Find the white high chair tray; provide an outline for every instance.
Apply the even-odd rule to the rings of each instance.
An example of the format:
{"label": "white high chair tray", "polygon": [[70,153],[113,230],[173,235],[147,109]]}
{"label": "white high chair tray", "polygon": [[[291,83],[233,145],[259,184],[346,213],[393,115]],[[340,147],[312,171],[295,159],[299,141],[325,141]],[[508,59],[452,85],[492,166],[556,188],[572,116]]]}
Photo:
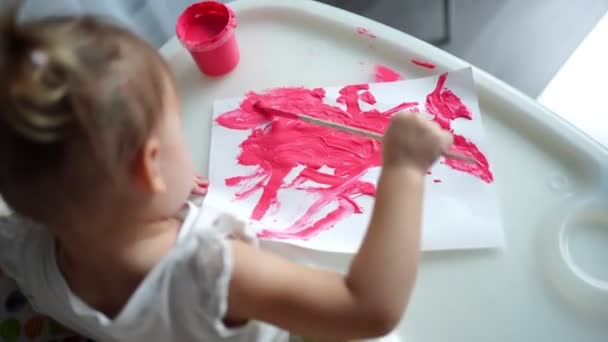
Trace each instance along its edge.
{"label": "white high chair tray", "polygon": [[[490,148],[489,155],[495,174],[507,242],[506,249],[423,253],[417,285],[405,317],[399,329],[407,341],[427,342],[550,341],[608,341],[608,247],[605,243],[608,226],[607,170],[608,152],[581,132],[528,97],[475,67],[474,77]],[[246,91],[291,85],[318,87],[373,81],[373,67],[378,63],[393,67],[408,79],[470,66],[466,62],[413,37],[368,19],[319,3],[308,1],[241,0],[229,4],[237,12],[239,26],[236,33],[243,57],[238,68],[225,77],[213,79],[202,77],[187,52],[174,37],[161,50],[175,72],[181,91],[185,131],[199,170],[206,173],[213,100],[242,96]],[[350,256],[318,253],[290,246],[267,244],[271,248],[295,258],[322,266],[346,270]],[[410,63],[414,57],[437,64],[436,70],[428,70]],[[367,28],[376,38],[356,33],[358,27]]]}

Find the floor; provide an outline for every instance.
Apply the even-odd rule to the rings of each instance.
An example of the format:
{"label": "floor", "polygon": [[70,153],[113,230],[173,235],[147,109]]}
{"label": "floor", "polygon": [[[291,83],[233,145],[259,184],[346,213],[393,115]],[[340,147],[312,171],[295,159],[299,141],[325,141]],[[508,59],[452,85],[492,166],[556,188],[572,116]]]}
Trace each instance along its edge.
{"label": "floor", "polygon": [[518,0],[363,0],[321,0],[323,2],[355,12],[406,32],[430,42],[439,42],[444,34],[444,4],[449,2],[451,34],[450,42],[438,44],[443,49],[485,70],[533,97],[537,97],[572,52],[608,9],[608,0],[540,0],[534,1]]}

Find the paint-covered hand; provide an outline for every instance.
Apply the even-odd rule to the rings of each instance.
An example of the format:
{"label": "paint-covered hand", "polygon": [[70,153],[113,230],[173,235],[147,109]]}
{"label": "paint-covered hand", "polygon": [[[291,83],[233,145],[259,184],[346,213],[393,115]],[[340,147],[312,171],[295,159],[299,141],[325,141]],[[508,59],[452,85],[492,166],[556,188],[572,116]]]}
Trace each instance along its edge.
{"label": "paint-covered hand", "polygon": [[452,135],[448,132],[442,129],[434,122],[428,120],[417,114],[400,112],[394,116],[390,125],[386,132],[383,143],[383,167],[404,166],[410,167],[420,172],[425,173],[441,155],[449,149],[453,141]]}
{"label": "paint-covered hand", "polygon": [[197,196],[204,196],[207,194],[208,190],[209,182],[207,179],[200,175],[196,175],[194,178],[194,185],[191,194]]}

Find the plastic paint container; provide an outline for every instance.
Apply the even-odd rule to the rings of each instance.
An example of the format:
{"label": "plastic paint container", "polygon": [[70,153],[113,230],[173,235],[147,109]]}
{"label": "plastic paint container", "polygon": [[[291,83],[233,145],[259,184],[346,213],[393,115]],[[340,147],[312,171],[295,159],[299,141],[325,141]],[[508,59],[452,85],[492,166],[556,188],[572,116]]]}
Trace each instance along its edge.
{"label": "plastic paint container", "polygon": [[182,44],[190,53],[202,73],[211,76],[219,76],[229,73],[238,65],[240,58],[239,50],[235,35],[235,30],[237,26],[235,13],[224,4],[214,1],[203,1],[190,6],[179,16],[176,26],[176,33]]}

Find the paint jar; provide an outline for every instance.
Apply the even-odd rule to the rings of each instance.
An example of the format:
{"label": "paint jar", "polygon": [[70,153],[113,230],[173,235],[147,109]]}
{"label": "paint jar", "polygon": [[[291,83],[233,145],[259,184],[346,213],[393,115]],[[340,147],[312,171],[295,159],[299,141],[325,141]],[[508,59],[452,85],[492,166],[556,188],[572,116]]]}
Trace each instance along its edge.
{"label": "paint jar", "polygon": [[203,1],[190,6],[179,16],[176,26],[176,33],[182,44],[190,53],[202,73],[211,76],[219,76],[229,73],[238,65],[240,58],[239,50],[235,35],[235,30],[237,25],[235,13],[227,6],[216,1]]}

